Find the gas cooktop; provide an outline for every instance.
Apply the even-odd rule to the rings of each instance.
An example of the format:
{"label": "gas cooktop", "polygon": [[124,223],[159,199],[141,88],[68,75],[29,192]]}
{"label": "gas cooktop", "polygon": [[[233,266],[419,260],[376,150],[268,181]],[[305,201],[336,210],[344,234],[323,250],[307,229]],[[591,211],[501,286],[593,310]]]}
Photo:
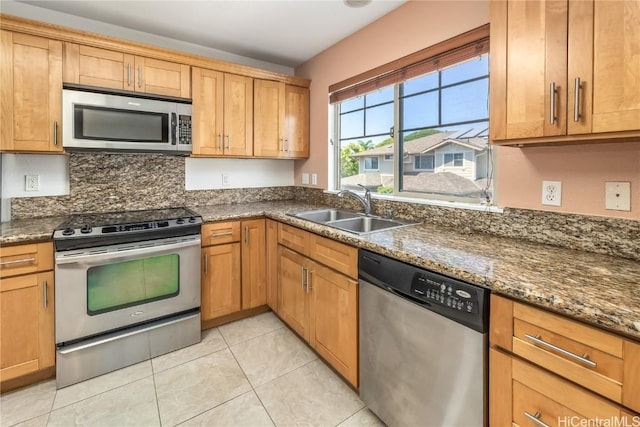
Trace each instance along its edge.
{"label": "gas cooktop", "polygon": [[[200,233],[202,218],[191,210],[184,208],[168,208],[166,209],[80,214],[71,216],[69,220],[62,224],[54,231],[53,238],[56,243],[56,249],[60,250],[135,241]],[[73,241],[81,241],[84,243],[70,243]]]}

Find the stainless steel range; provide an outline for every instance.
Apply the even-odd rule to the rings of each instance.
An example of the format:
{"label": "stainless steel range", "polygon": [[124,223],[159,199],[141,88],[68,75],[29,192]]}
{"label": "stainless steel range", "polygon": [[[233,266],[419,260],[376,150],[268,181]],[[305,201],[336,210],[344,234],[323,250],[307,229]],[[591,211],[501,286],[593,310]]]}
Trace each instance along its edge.
{"label": "stainless steel range", "polygon": [[56,296],[55,313],[57,354],[56,359],[56,379],[58,389],[195,343],[200,342],[200,274],[201,218],[188,209],[177,208],[74,216],[54,232]]}

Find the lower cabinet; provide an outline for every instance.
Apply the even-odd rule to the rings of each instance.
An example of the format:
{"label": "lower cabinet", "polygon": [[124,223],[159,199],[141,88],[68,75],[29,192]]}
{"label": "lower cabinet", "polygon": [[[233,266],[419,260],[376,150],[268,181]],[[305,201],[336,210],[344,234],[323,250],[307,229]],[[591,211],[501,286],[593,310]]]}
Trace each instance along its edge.
{"label": "lower cabinet", "polygon": [[203,258],[201,280],[201,320],[205,321],[237,312],[241,309],[241,276],[240,271],[241,267],[240,244],[236,242],[203,248]]}
{"label": "lower cabinet", "polygon": [[266,304],[267,300],[265,244],[265,219],[204,224],[202,231],[201,296],[201,318],[203,322]]}
{"label": "lower cabinet", "polygon": [[[357,249],[296,229],[280,224],[285,231],[279,234],[281,243],[278,247],[278,270],[279,274],[277,312],[282,319],[303,338],[354,387],[358,387],[358,287],[355,279],[318,262],[310,257],[297,252],[285,246],[292,231],[302,238],[303,251],[314,254],[316,245],[310,245],[316,239],[325,240],[338,253],[345,251],[357,254]],[[330,252],[324,252],[325,257],[330,257]]]}
{"label": "lower cabinet", "polygon": [[[34,244],[4,247],[0,251],[0,383],[55,366],[54,311],[55,302],[52,246],[51,242]],[[29,274],[20,273],[33,272]]]}

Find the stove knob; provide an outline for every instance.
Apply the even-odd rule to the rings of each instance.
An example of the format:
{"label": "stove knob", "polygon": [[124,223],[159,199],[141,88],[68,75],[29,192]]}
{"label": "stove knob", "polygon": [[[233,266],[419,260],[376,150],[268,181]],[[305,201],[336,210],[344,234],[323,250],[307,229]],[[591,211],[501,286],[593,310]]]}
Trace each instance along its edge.
{"label": "stove knob", "polygon": [[75,232],[75,230],[71,228],[67,228],[63,230],[62,233],[65,236],[70,236],[74,234]]}
{"label": "stove knob", "polygon": [[196,222],[196,218],[194,217],[190,217],[188,221],[190,223],[194,223]]}
{"label": "stove knob", "polygon": [[176,224],[184,224],[185,220],[183,218],[179,218],[176,220]]}
{"label": "stove knob", "polygon": [[80,229],[80,232],[83,234],[87,234],[92,232],[92,227],[88,225],[86,225]]}

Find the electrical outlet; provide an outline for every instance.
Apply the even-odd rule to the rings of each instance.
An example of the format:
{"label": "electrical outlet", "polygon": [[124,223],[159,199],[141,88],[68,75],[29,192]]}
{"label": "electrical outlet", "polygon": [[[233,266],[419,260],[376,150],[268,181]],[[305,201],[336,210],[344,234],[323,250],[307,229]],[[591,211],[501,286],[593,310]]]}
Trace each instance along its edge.
{"label": "electrical outlet", "polygon": [[230,178],[229,174],[225,173],[222,173],[222,186],[224,187],[228,187],[231,185],[230,182]]}
{"label": "electrical outlet", "polygon": [[311,176],[312,181],[312,185],[316,185],[318,184],[317,175],[318,174],[314,173]]}
{"label": "electrical outlet", "polygon": [[631,182],[605,182],[605,208],[611,210],[631,211],[630,206]]}
{"label": "electrical outlet", "polygon": [[561,181],[543,181],[542,186],[542,199],[541,203],[544,205],[561,206],[561,197],[562,193],[561,188]]}
{"label": "electrical outlet", "polygon": [[302,184],[309,184],[309,174],[307,173],[302,173]]}
{"label": "electrical outlet", "polygon": [[25,175],[25,191],[39,191],[40,177],[39,175]]}

